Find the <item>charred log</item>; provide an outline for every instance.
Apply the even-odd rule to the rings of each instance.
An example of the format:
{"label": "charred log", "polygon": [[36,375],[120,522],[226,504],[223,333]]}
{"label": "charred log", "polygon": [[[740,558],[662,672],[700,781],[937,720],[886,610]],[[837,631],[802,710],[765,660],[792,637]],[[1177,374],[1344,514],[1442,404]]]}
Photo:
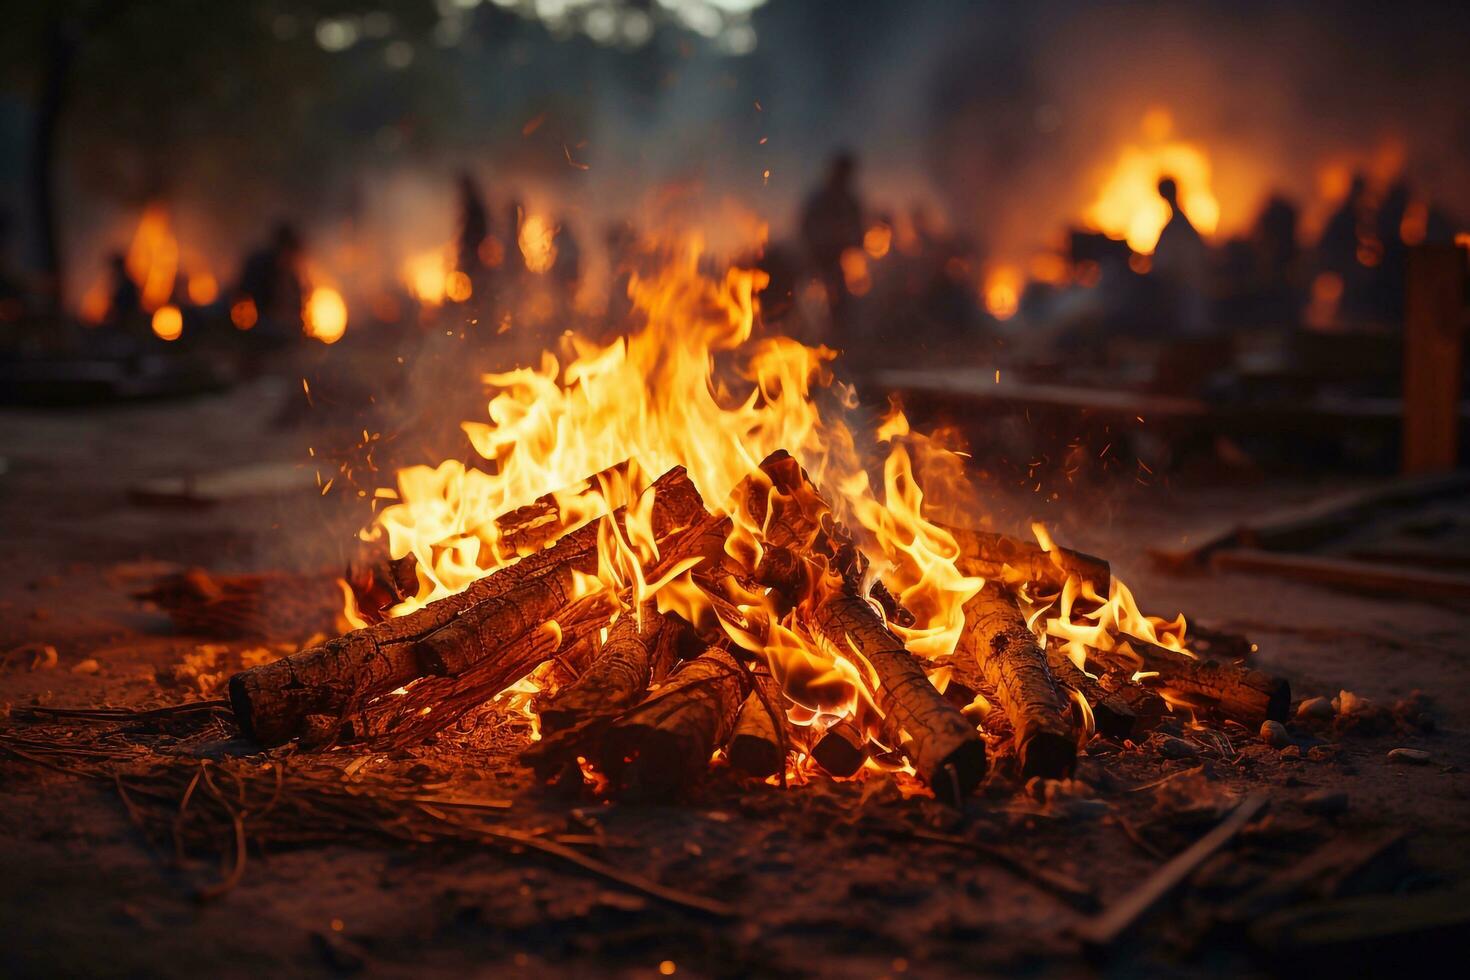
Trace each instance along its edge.
{"label": "charred log", "polygon": [[741,707],[730,739],[726,747],[726,755],[733,768],[754,777],[764,778],[781,773],[789,751],[797,744],[792,725],[786,720],[782,706],[784,701],[779,687],[769,675],[759,675]]}
{"label": "charred log", "polygon": [[868,602],[854,596],[836,596],[822,603],[812,615],[814,630],[843,655],[869,663],[878,677],[877,704],[913,745],[912,763],[940,800],[957,804],[973,791],[986,771],[985,748],[973,726],[932,686],[919,662],[884,625]]}
{"label": "charred log", "polygon": [[1136,739],[1157,726],[1162,716],[1163,702],[1155,694],[1135,685],[1126,684],[1142,698],[1131,697],[1125,689],[1110,690],[1098,679],[1078,668],[1059,643],[1053,642],[1047,647],[1047,660],[1056,681],[1060,686],[1083,697],[1090,708],[1097,733],[1112,739]]}
{"label": "charred log", "polygon": [[1076,743],[1071,730],[1068,708],[1056,686],[1044,655],[1011,594],[992,582],[965,604],[965,626],[956,653],[973,658],[985,678],[994,688],[1014,731],[1014,743],[1022,777],[1058,778],[1070,771],[1075,762]]}
{"label": "charred log", "polygon": [[395,748],[420,743],[491,699],[547,661],[570,652],[603,626],[613,611],[612,599],[603,592],[577,600],[559,611],[554,618],[526,632],[499,651],[496,657],[478,663],[462,675],[451,677],[427,677],[410,686],[403,694],[393,694],[377,699],[344,723],[338,722],[338,737],[356,737],[378,747]]}
{"label": "charred log", "polygon": [[1253,727],[1267,720],[1285,721],[1289,713],[1291,698],[1290,685],[1286,680],[1254,669],[1216,661],[1202,660],[1162,646],[1131,640],[1117,650],[1098,654],[1104,663],[1116,669],[1144,672],[1141,683],[1158,690],[1168,698]]}
{"label": "charred log", "polygon": [[[239,673],[230,680],[230,699],[245,736],[266,745],[281,744],[300,734],[302,722],[309,714],[343,718],[373,699],[429,673],[444,672],[456,661],[452,655],[431,671],[420,658],[420,643],[470,611],[501,599],[555,570],[562,574],[572,568],[591,573],[596,569],[597,526],[593,523],[566,534],[551,545],[477,581],[458,594],[434,602],[410,614],[355,631],[279,661]],[[703,503],[683,468],[675,468],[651,485],[655,536],[671,534],[704,516]]]}
{"label": "charred log", "polygon": [[861,729],[851,721],[840,720],[827,728],[811,747],[810,755],[829,775],[842,778],[853,776],[862,768],[869,756],[867,738]]}
{"label": "charred log", "polygon": [[1059,547],[1047,552],[1037,544],[1002,534],[950,527],[944,527],[955,538],[960,548],[959,568],[963,573],[1013,587],[1029,584],[1047,593],[1060,592],[1069,576],[1091,583],[1098,595],[1107,597],[1110,586],[1110,564],[1105,560],[1082,552]]}
{"label": "charred log", "polygon": [[647,604],[640,612],[626,611],[612,626],[599,654],[577,680],[538,709],[543,732],[553,732],[565,729],[585,718],[598,714],[615,714],[635,705],[644,697],[650,684],[660,682],[673,666],[679,626]]}
{"label": "charred log", "polygon": [[692,785],[707,767],[714,750],[729,740],[742,704],[751,690],[750,674],[727,650],[711,646],[672,675],[668,683],[605,728],[588,748],[599,769],[619,788],[647,798],[667,798]]}

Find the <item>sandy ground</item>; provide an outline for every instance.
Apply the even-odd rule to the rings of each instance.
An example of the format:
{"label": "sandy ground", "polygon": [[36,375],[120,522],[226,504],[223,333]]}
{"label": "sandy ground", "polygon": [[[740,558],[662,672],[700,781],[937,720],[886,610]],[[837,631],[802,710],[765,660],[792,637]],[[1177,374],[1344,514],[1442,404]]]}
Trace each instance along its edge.
{"label": "sandy ground", "polygon": [[[1203,829],[1171,816],[1158,791],[1129,792],[1161,775],[1205,765],[1201,793],[1270,792],[1276,825],[1312,842],[1384,825],[1413,831],[1413,857],[1430,878],[1470,877],[1470,668],[1470,609],[1361,596],[1242,576],[1159,574],[1143,558],[1146,545],[1182,541],[1232,519],[1310,497],[1328,487],[1257,485],[1219,489],[1109,488],[1105,505],[1080,494],[1049,512],[1062,541],[1107,555],[1147,609],[1247,632],[1260,645],[1259,664],[1290,679],[1297,697],[1348,690],[1385,704],[1419,689],[1433,696],[1439,733],[1345,737],[1334,761],[1284,760],[1245,737],[1217,758],[1162,761],[1144,751],[1087,758],[1082,769],[1101,805],[1045,808],[992,791],[957,816],[878,784],[818,784],[785,792],[716,775],[686,807],[590,806],[591,817],[610,837],[606,860],[735,904],[735,919],[710,921],[529,855],[473,848],[328,846],[254,857],[240,886],[205,904],[193,892],[220,873],[214,859],[198,855],[180,864],[133,828],[112,788],[0,761],[0,972],[7,976],[312,974],[361,968],[376,976],[657,974],[666,960],[679,975],[929,976],[988,972],[1061,976],[1086,970],[1068,930],[1079,913],[998,866],[954,847],[902,838],[905,827],[974,834],[1088,882],[1106,902],[1158,865],[1121,832],[1118,816],[1150,829],[1161,851],[1183,848]],[[364,511],[352,493],[318,494],[309,461],[300,489],[206,509],[137,505],[127,492],[148,480],[265,461],[299,463],[324,433],[316,425],[275,426],[295,382],[260,380],[212,398],[102,410],[0,413],[0,512],[10,573],[0,578],[0,653],[36,642],[57,648],[56,666],[31,671],[24,655],[0,669],[0,729],[22,724],[8,716],[17,705],[159,704],[188,695],[158,690],[155,674],[200,646],[128,596],[166,567],[310,568],[339,559]],[[1164,915],[1110,971],[1118,973],[1250,973],[1256,968],[1238,943],[1213,942],[1179,959],[1180,916]],[[585,802],[547,796],[519,770],[490,776],[525,825],[569,823],[568,810]],[[1348,792],[1348,812],[1329,821],[1302,813],[1300,798],[1324,785]],[[1390,766],[1385,753],[1400,744],[1428,750],[1430,765]]]}

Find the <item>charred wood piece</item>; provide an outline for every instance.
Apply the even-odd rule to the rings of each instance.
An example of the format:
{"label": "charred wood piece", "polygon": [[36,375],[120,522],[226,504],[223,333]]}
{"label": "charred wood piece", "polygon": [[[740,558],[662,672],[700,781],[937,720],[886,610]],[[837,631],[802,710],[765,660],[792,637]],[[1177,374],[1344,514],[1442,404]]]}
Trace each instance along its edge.
{"label": "charred wood piece", "polygon": [[812,614],[812,629],[843,656],[871,666],[879,683],[875,693],[879,708],[913,745],[913,766],[941,801],[958,805],[973,791],[987,771],[984,744],[973,726],[933,687],[920,663],[885,626],[869,603],[855,596],[840,595],[824,601]]}
{"label": "charred wood piece", "polygon": [[1014,732],[1014,744],[1022,777],[1058,778],[1069,772],[1075,764],[1076,744],[1070,721],[1070,710],[1052,678],[1047,659],[1027,625],[1014,597],[994,583],[988,584],[964,605],[965,628],[956,651],[963,657],[974,658],[984,677],[995,689]]}

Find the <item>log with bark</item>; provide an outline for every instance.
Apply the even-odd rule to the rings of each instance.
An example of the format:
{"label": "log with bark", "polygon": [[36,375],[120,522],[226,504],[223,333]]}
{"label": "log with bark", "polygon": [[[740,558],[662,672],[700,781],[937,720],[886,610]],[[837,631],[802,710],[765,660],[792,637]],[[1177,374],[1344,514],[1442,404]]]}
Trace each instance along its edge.
{"label": "log with bark", "polygon": [[752,689],[741,706],[732,734],[726,748],[726,756],[733,768],[753,777],[765,778],[782,772],[788,753],[804,744],[801,735],[785,716],[784,706],[786,701],[774,679],[768,674],[755,675]]}
{"label": "log with bark", "polygon": [[869,756],[867,737],[861,729],[851,721],[843,719],[836,722],[828,727],[811,747],[810,754],[823,770],[834,777],[845,778],[853,776],[863,767]]}
{"label": "log with bark", "polygon": [[1056,681],[1062,688],[1076,693],[1086,700],[1093,717],[1096,732],[1111,739],[1137,739],[1155,727],[1161,719],[1164,706],[1158,696],[1135,685],[1129,685],[1143,700],[1133,697],[1124,690],[1108,690],[1100,678],[1095,678],[1076,666],[1060,642],[1054,639],[1047,646],[1047,662]]}
{"label": "log with bark", "polygon": [[1037,544],[1004,534],[943,526],[955,538],[960,549],[959,570],[965,574],[980,577],[1012,587],[1029,584],[1046,593],[1060,592],[1069,576],[1090,583],[1099,596],[1107,597],[1110,586],[1110,564],[1104,559],[1071,549],[1057,547],[1047,552]]}
{"label": "log with bark", "polygon": [[722,647],[708,647],[700,656],[683,664],[662,687],[648,695],[644,701],[603,728],[586,745],[588,757],[614,786],[635,796],[659,798],[672,797],[692,785],[707,768],[714,751],[728,742],[740,709],[751,688],[751,673]]}
{"label": "log with bark", "polygon": [[1253,728],[1266,720],[1284,721],[1288,718],[1291,700],[1290,685],[1286,680],[1249,667],[1195,658],[1175,650],[1138,640],[1129,639],[1115,651],[1099,651],[1098,656],[1103,665],[1128,672],[1143,671],[1142,683],[1163,693],[1166,697],[1238,722]]}
{"label": "log with bark", "polygon": [[1139,720],[1139,724],[1143,732],[1149,732],[1157,727],[1169,709],[1166,701],[1155,692],[1134,682],[1131,672],[1111,670],[1102,674],[1099,679],[1100,685],[1110,698],[1114,699],[1133,713]]}
{"label": "log with bark", "polygon": [[1015,749],[1022,777],[1061,778],[1075,765],[1076,743],[1070,720],[1070,709],[1053,680],[1046,658],[1012,596],[997,584],[989,583],[964,606],[965,626],[956,650],[960,657],[973,657],[985,679],[995,688],[1001,706],[1011,723]]}
{"label": "log with bark", "polygon": [[613,597],[603,592],[577,599],[555,613],[553,618],[511,641],[495,657],[483,660],[460,676],[426,676],[399,694],[378,698],[344,720],[333,716],[310,716],[307,720],[313,731],[322,733],[321,742],[346,735],[358,738],[371,747],[389,749],[418,744],[462,718],[553,658],[569,654],[602,628],[615,609]]}
{"label": "log with bark", "polygon": [[[596,571],[597,522],[563,535],[553,544],[475,582],[460,593],[431,603],[413,613],[354,631],[271,664],[241,672],[230,680],[230,699],[244,735],[265,745],[279,745],[301,734],[307,716],[343,717],[360,709],[367,702],[435,671],[422,660],[422,641],[486,603],[493,603],[551,573],[564,575],[572,569],[590,573]],[[656,538],[670,536],[705,516],[703,501],[681,466],[660,477],[647,492],[654,493],[653,520]],[[478,634],[507,631],[476,616]],[[448,669],[448,663],[438,663],[440,673]],[[492,608],[507,609],[503,601]],[[450,656],[449,663],[464,664]]]}
{"label": "log with bark", "polygon": [[958,805],[972,792],[986,773],[985,745],[972,725],[932,686],[919,662],[883,623],[873,608],[862,598],[840,594],[823,601],[810,615],[812,631],[826,640],[837,653],[862,665],[870,665],[879,682],[875,694],[878,706],[912,745],[911,763],[940,800]]}
{"label": "log with bark", "polygon": [[651,602],[638,611],[626,610],[611,627],[598,655],[575,682],[537,707],[543,733],[551,733],[568,728],[582,720],[600,713],[615,714],[635,705],[645,696],[650,683],[661,683],[673,665],[680,624],[656,611]]}

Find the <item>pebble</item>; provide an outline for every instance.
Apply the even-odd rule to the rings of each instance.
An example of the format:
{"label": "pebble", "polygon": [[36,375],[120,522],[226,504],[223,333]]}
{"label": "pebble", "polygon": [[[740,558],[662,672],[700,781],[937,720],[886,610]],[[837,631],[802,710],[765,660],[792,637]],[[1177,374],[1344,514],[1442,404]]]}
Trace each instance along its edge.
{"label": "pebble", "polygon": [[1320,745],[1311,747],[1307,753],[1308,758],[1314,761],[1328,761],[1336,758],[1338,751],[1337,745]]}
{"label": "pebble", "polygon": [[1296,711],[1298,718],[1327,721],[1331,720],[1334,715],[1333,707],[1329,699],[1322,697],[1314,697],[1301,701]]}
{"label": "pebble", "polygon": [[71,669],[71,672],[77,674],[96,674],[100,669],[100,664],[95,658],[87,658],[74,665]]}
{"label": "pebble", "polygon": [[1199,752],[1194,745],[1186,740],[1171,736],[1165,735],[1160,737],[1158,744],[1159,754],[1169,759],[1182,759],[1195,757]]}
{"label": "pebble", "polygon": [[1301,800],[1301,806],[1306,812],[1321,816],[1332,816],[1346,812],[1349,807],[1349,797],[1345,792],[1338,790],[1321,789],[1306,794]]}
{"label": "pebble", "polygon": [[1279,748],[1292,744],[1292,740],[1285,726],[1277,721],[1267,721],[1262,723],[1259,733],[1261,740],[1271,746]]}
{"label": "pebble", "polygon": [[1299,745],[1292,744],[1284,747],[1280,750],[1280,756],[1284,759],[1295,759],[1300,760],[1303,756],[1303,751]]}
{"label": "pebble", "polygon": [[1428,763],[1431,759],[1430,753],[1416,749],[1401,747],[1389,751],[1386,756],[1391,763],[1419,765]]}

